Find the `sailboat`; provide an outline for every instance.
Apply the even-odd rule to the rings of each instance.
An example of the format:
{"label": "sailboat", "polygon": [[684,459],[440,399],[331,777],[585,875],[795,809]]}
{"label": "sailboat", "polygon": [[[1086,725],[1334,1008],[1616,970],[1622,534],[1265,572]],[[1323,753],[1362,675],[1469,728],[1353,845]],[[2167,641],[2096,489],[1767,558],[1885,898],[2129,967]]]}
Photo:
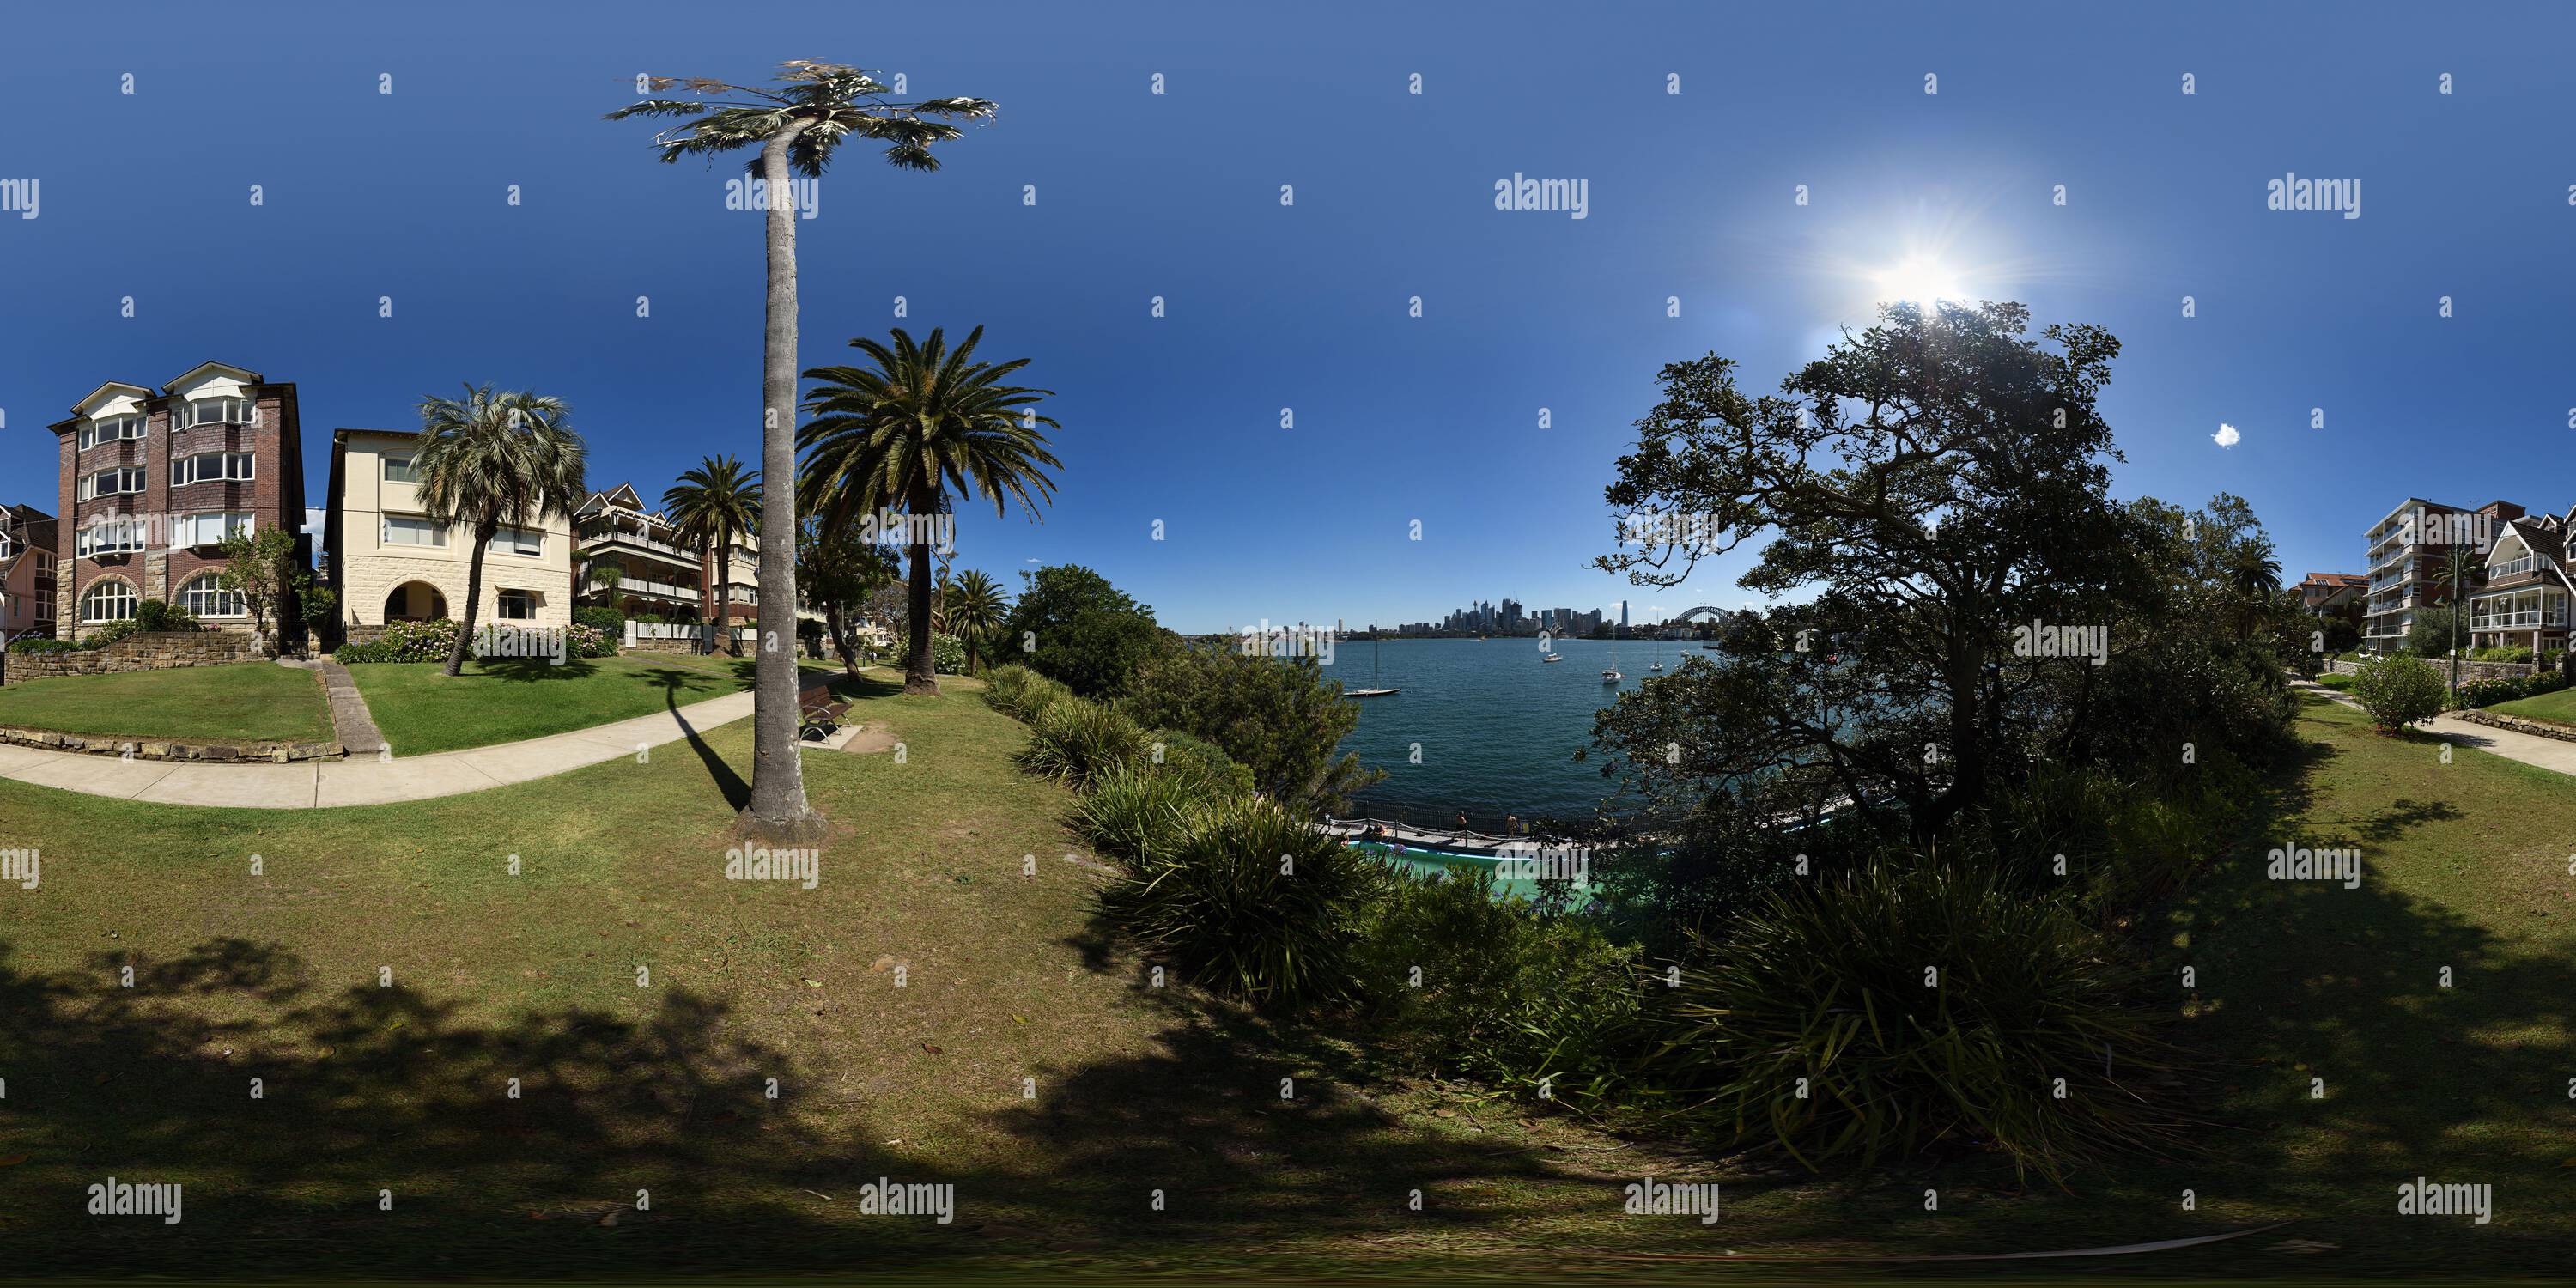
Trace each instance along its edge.
{"label": "sailboat", "polygon": [[1345,690],[1343,697],[1355,699],[1390,695],[1400,692],[1400,687],[1376,687],[1378,679],[1378,652],[1380,645],[1376,628],[1372,624],[1372,687],[1360,689]]}
{"label": "sailboat", "polygon": [[1654,659],[1650,666],[1650,672],[1654,672],[1659,673],[1664,669],[1660,661],[1660,645],[1658,642],[1655,652]]}
{"label": "sailboat", "polygon": [[1602,682],[1606,684],[1618,684],[1624,677],[1616,668],[1616,631],[1614,626],[1614,631],[1610,654],[1610,667],[1601,672]]}

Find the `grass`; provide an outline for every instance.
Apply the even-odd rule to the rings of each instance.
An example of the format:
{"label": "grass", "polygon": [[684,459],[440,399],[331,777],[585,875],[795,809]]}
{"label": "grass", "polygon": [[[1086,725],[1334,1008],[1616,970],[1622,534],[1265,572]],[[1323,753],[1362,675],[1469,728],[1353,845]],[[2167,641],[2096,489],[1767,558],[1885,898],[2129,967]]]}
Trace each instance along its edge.
{"label": "grass", "polygon": [[2576,689],[2560,689],[2498,704],[2485,709],[2495,712],[2576,725]]}
{"label": "grass", "polygon": [[596,659],[572,659],[560,667],[543,660],[468,660],[459,676],[444,677],[441,662],[358,664],[348,668],[396,755],[411,756],[525,740],[641,716],[750,688],[751,658],[646,653]]}
{"label": "grass", "polygon": [[[0,888],[0,1188],[0,1237],[18,1274],[330,1275],[363,1263],[378,1277],[940,1268],[953,1281],[1006,1274],[1580,1274],[1616,1280],[1710,1278],[1725,1255],[1885,1255],[2079,1248],[2295,1222],[2277,1233],[2148,1257],[2029,1263],[2025,1273],[2298,1276],[2555,1271],[2576,1239],[2564,1160],[2576,1154],[2576,996],[2565,987],[2576,913],[2563,819],[2576,811],[2576,779],[2371,730],[2357,711],[2312,700],[2260,843],[2223,858],[2145,933],[2174,992],[2178,1037],[2207,1055],[2205,1155],[2077,1173],[2065,1191],[2016,1181],[2001,1161],[1977,1155],[1811,1179],[1598,1133],[1538,1102],[1384,1077],[1366,1052],[1210,1004],[1100,937],[1092,913],[1103,871],[1063,830],[1070,794],[1009,766],[1026,733],[951,679],[942,699],[904,697],[891,673],[870,672],[850,716],[898,737],[904,756],[804,753],[811,798],[833,821],[815,890],[721,877],[749,764],[748,725],[532,784],[408,805],[284,814],[151,806],[0,781],[0,844],[42,846],[41,889]],[[183,1225],[81,1215],[76,1197],[106,1175],[187,1184]],[[1643,1176],[1725,1183],[1723,1221],[1623,1217],[1622,1186]],[[2395,1186],[2416,1176],[2495,1185],[2496,1223],[2395,1216]],[[2262,849],[2285,842],[2362,848],[2361,887],[2265,880]],[[957,1185],[955,1223],[857,1215],[858,1186],[877,1177]],[[654,1210],[618,1212],[646,1188]]]}
{"label": "grass", "polygon": [[315,673],[265,662],[244,662],[201,667],[38,679],[0,688],[0,723],[73,733],[214,741],[327,741],[333,736],[325,691]]}

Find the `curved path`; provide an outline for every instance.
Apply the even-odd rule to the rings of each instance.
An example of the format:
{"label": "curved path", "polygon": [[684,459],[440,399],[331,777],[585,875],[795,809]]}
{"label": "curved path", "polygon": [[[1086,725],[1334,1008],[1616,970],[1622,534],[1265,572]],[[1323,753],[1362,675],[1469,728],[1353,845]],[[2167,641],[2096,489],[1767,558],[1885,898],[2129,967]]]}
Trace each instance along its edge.
{"label": "curved path", "polygon": [[437,798],[525,782],[624,757],[632,757],[752,714],[754,694],[743,691],[640,717],[524,741],[416,757],[390,758],[360,754],[343,761],[290,764],[205,764],[113,759],[96,755],[0,746],[0,779],[142,802],[211,807],[300,809],[371,805]]}

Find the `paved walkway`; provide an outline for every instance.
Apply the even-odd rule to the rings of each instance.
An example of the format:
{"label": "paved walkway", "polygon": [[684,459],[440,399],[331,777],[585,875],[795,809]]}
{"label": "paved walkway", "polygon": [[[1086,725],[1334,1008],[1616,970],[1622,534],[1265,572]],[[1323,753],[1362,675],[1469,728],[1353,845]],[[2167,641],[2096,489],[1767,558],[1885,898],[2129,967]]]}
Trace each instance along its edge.
{"label": "paved walkway", "polygon": [[352,755],[376,755],[389,750],[389,741],[373,721],[371,710],[345,666],[327,658],[314,661],[279,659],[279,665],[318,671],[326,689],[327,701],[336,739]]}
{"label": "paved walkway", "polygon": [[0,779],[142,802],[213,807],[296,809],[384,804],[449,796],[534,780],[646,751],[751,715],[755,695],[744,691],[641,717],[520,742],[416,757],[356,754],[343,761],[279,765],[197,764],[134,760],[6,746],[0,748]]}
{"label": "paved walkway", "polygon": [[[2576,743],[2541,737],[2466,721],[2445,713],[2420,722],[2415,726],[2453,743],[2563,774],[2576,776]],[[2360,703],[2343,693],[2305,681],[2292,681],[2296,689],[2358,708]]]}

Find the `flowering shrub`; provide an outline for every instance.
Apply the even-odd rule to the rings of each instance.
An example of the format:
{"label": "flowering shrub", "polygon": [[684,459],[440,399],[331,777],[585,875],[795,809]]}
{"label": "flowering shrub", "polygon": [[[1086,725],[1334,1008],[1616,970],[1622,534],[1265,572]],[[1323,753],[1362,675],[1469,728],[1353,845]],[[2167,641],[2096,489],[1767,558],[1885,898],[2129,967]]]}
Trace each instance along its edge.
{"label": "flowering shrub", "polygon": [[453,648],[459,627],[455,621],[442,618],[425,623],[399,622],[389,623],[379,640],[360,644],[345,644],[333,652],[334,659],[344,664],[365,663],[443,661]]}
{"label": "flowering shrub", "polygon": [[2562,673],[2551,671],[2528,677],[2515,677],[2475,680],[2463,683],[2458,690],[2458,705],[2464,708],[2479,708],[2565,688],[2568,680]]}

